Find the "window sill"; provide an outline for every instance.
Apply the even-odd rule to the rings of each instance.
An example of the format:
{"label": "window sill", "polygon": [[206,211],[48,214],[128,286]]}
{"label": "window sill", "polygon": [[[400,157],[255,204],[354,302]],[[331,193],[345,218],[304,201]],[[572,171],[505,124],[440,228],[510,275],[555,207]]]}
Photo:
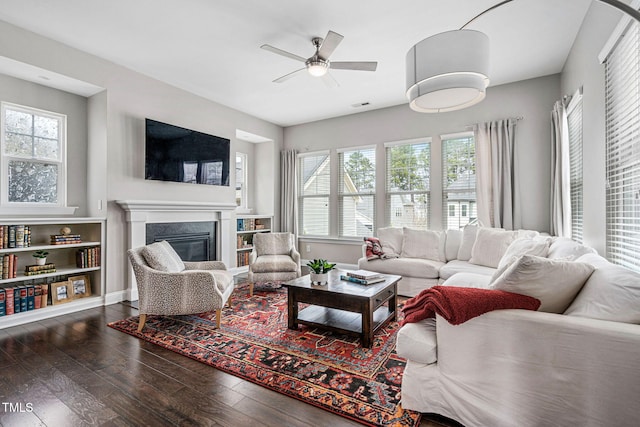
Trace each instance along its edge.
{"label": "window sill", "polygon": [[34,216],[45,216],[68,215],[73,215],[78,207],[24,207],[0,207],[0,216],[27,216],[25,215]]}
{"label": "window sill", "polygon": [[302,242],[310,242],[328,244],[353,245],[361,246],[364,242],[361,238],[357,239],[340,238],[334,237],[322,237],[302,236],[298,236],[298,240]]}

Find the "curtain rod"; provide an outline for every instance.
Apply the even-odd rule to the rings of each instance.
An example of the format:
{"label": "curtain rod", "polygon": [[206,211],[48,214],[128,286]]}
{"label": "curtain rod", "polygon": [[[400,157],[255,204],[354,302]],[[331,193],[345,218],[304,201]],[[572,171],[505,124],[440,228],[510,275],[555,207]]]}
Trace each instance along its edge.
{"label": "curtain rod", "polygon": [[[522,116],[518,116],[516,117],[515,117],[507,119],[507,120],[511,120],[520,121],[524,119],[524,117]],[[473,124],[469,124],[464,127],[468,130],[473,129],[473,127],[479,124],[480,123],[477,123]]]}

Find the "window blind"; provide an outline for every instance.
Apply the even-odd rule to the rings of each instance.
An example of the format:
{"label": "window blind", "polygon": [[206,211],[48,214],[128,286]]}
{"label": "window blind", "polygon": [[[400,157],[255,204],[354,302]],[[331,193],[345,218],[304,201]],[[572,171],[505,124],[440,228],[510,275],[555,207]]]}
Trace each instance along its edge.
{"label": "window blind", "polygon": [[387,224],[394,227],[407,227],[417,229],[429,229],[429,219],[430,195],[429,191],[430,155],[430,142],[421,141],[412,143],[390,145],[386,147],[386,208]]}
{"label": "window blind", "polygon": [[474,222],[477,218],[475,159],[475,143],[473,133],[461,134],[451,138],[442,137],[442,168],[443,174],[442,183],[443,193],[442,197],[443,225],[444,229],[461,229],[470,222]]}
{"label": "window blind", "polygon": [[570,163],[570,193],[571,201],[572,239],[579,243],[583,243],[583,125],[582,96],[578,94],[574,96],[569,107],[567,116],[568,120],[569,147]]}
{"label": "window blind", "polygon": [[607,183],[606,206],[606,249],[608,259],[613,262],[640,271],[640,86],[640,32],[638,23],[632,22],[605,61],[606,154],[606,171]]}
{"label": "window blind", "polygon": [[306,155],[299,157],[299,166],[298,170],[299,180],[299,214],[300,234],[308,236],[329,236],[329,207],[330,185],[330,157],[328,152],[322,153]]}
{"label": "window blind", "polygon": [[339,206],[339,237],[364,237],[373,235],[375,224],[375,194],[376,164],[375,147],[366,147],[352,150],[346,150],[339,152],[338,200]]}

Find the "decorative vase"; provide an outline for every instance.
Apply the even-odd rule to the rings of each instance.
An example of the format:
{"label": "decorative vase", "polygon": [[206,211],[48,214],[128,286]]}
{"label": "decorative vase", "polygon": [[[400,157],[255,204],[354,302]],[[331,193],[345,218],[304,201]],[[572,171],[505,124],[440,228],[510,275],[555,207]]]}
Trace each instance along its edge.
{"label": "decorative vase", "polygon": [[46,258],[35,258],[36,262],[36,265],[45,265],[46,263]]}
{"label": "decorative vase", "polygon": [[311,272],[310,275],[311,284],[314,285],[326,285],[328,282],[328,273],[317,273]]}

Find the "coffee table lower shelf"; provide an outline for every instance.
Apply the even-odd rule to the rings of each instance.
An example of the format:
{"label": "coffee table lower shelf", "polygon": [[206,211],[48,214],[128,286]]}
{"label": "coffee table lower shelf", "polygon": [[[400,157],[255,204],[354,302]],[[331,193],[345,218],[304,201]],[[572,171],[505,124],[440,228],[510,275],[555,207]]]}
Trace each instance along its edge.
{"label": "coffee table lower shelf", "polygon": [[[302,324],[312,327],[317,327],[339,333],[362,337],[362,314],[339,309],[313,305],[311,305],[299,311],[296,322]],[[390,313],[389,308],[383,305],[373,312],[372,331],[374,333],[389,320],[392,318],[394,313]]]}

